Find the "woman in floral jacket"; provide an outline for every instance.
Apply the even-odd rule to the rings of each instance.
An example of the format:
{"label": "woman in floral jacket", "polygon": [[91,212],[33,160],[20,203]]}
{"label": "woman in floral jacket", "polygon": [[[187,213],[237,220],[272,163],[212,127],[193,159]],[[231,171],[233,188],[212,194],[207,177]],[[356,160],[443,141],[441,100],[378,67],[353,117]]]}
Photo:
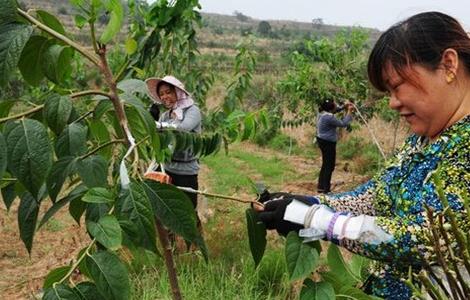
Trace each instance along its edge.
{"label": "woman in floral jacket", "polygon": [[376,88],[390,94],[390,107],[396,110],[409,124],[414,134],[408,138],[401,149],[373,179],[350,192],[312,197],[310,203],[295,200],[296,196],[287,194],[281,197],[274,195],[266,201],[264,211],[260,212],[260,219],[270,228],[286,233],[285,228],[306,227],[315,229],[313,238],[324,238],[376,261],[373,275],[364,288],[367,293],[389,299],[411,299],[411,290],[402,282],[410,266],[416,270],[421,268],[423,259],[429,259],[433,253],[423,232],[427,225],[426,206],[438,212],[443,210],[433,179],[433,174],[439,174],[450,206],[456,213],[459,225],[468,232],[470,224],[464,221],[462,194],[470,192],[470,39],[460,24],[450,16],[437,12],[428,12],[415,15],[393,26],[381,35],[371,53],[368,65],[369,79]]}

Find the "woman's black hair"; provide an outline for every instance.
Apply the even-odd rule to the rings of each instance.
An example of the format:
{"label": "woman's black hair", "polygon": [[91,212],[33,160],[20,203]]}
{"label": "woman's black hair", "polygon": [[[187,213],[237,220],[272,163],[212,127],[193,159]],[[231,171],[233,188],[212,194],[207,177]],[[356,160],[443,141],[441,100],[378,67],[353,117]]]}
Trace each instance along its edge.
{"label": "woman's black hair", "polygon": [[319,108],[320,112],[324,111],[329,112],[334,112],[336,106],[334,102],[335,101],[327,100],[320,103]]}
{"label": "woman's black hair", "polygon": [[174,90],[175,88],[175,86],[165,81],[160,81],[156,86],[156,92],[158,96],[159,94],[159,89],[160,89],[162,85],[166,85],[170,87],[170,88]]}
{"label": "woman's black hair", "polygon": [[369,79],[373,86],[381,91],[387,91],[388,87],[384,77],[384,71],[388,64],[397,72],[399,76],[412,82],[411,74],[407,72],[407,68],[416,63],[431,70],[436,70],[440,64],[443,52],[447,49],[451,48],[456,51],[467,72],[470,70],[470,39],[468,35],[457,20],[445,14],[438,12],[425,12],[413,16],[391,27],[380,36],[373,49],[370,55],[368,63],[368,73]]}

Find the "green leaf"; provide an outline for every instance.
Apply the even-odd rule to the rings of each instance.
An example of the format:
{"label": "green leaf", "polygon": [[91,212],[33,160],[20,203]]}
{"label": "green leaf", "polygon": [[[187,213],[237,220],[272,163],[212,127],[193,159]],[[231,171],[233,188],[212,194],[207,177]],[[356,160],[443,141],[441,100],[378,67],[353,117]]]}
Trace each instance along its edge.
{"label": "green leaf", "polygon": [[113,193],[107,189],[105,188],[100,187],[96,187],[88,190],[84,196],[83,195],[82,200],[83,202],[92,203],[109,203],[113,202],[115,197]]}
{"label": "green leaf", "polygon": [[[132,224],[132,232],[127,232],[132,241],[137,245],[145,248],[156,253],[156,239],[154,215],[152,209],[152,205],[142,186],[135,182],[131,182],[128,189],[121,190],[119,197],[116,203],[116,214],[120,222],[121,221],[127,221]],[[130,227],[124,227],[125,230]]]}
{"label": "green leaf", "polygon": [[314,270],[319,260],[319,256],[317,250],[303,243],[302,239],[298,236],[296,232],[293,231],[288,234],[286,241],[286,245],[285,252],[287,265],[290,277],[290,280],[295,280],[303,278],[311,274]]}
{"label": "green leaf", "polygon": [[11,109],[14,105],[15,104],[15,100],[0,100],[0,118],[2,118],[8,116]]}
{"label": "green leaf", "polygon": [[109,22],[105,28],[100,38],[100,43],[106,44],[110,42],[120,30],[121,28],[124,17],[124,10],[120,1],[118,0],[105,0],[104,4],[107,10],[110,14],[110,18]]}
{"label": "green leaf", "polygon": [[43,124],[35,120],[28,119],[24,119],[14,123],[7,133],[6,139],[8,156],[9,160],[8,164],[8,168],[11,172],[26,188],[35,198],[38,197],[39,190],[43,184],[52,165],[52,148],[49,142],[49,137],[46,129]]}
{"label": "green leaf", "polygon": [[97,187],[103,187],[107,185],[107,163],[105,159],[101,156],[97,155],[93,155],[83,159],[77,161],[77,171],[85,185],[90,188]]}
{"label": "green leaf", "polygon": [[173,186],[159,183],[151,180],[146,180],[143,184],[145,190],[151,203],[155,215],[169,230],[183,237],[187,242],[194,243],[199,247],[206,261],[208,258],[207,248],[202,237],[196,227],[196,214],[191,201],[187,196],[187,195]]}
{"label": "green leaf", "polygon": [[335,276],[343,285],[348,286],[352,286],[360,281],[360,277],[358,278],[354,276],[344,259],[338,247],[334,244],[330,244],[327,255],[328,262],[331,271]]}
{"label": "green leaf", "polygon": [[17,4],[15,0],[1,0],[0,3],[1,10],[0,11],[0,26],[2,26],[5,24],[15,22],[17,19]]}
{"label": "green leaf", "polygon": [[91,277],[95,283],[99,292],[104,299],[122,300],[126,300],[130,298],[130,284],[127,270],[125,266],[115,254],[105,251],[101,251],[86,257],[86,264],[90,273]]}
{"label": "green leaf", "polygon": [[7,167],[8,162],[7,157],[7,148],[5,139],[2,133],[0,131],[0,180],[2,179]]}
{"label": "green leaf", "polygon": [[4,202],[8,212],[17,195],[15,191],[15,183],[12,183],[2,188],[1,191],[2,197]]}
{"label": "green leaf", "polygon": [[36,35],[31,37],[26,44],[23,50],[19,61],[18,66],[25,81],[31,85],[35,86],[39,85],[39,84],[44,77],[44,74],[42,68],[42,63],[44,51],[49,47],[50,41],[45,37]]}
{"label": "green leaf", "polygon": [[135,53],[138,47],[138,45],[134,38],[128,38],[125,43],[125,47],[127,55],[131,55]]}
{"label": "green leaf", "polygon": [[80,197],[79,199],[74,199],[70,202],[69,207],[69,212],[70,214],[74,219],[77,223],[79,226],[81,217],[85,211],[87,207],[87,203],[83,202]]}
{"label": "green leaf", "polygon": [[80,282],[74,289],[77,294],[79,294],[82,300],[93,300],[100,299],[100,295],[98,290],[95,284],[91,282]]}
{"label": "green leaf", "polygon": [[150,180],[145,180],[143,185],[154,210],[156,217],[171,231],[181,236],[186,240],[191,242],[200,235],[196,227],[196,216],[194,208],[189,198],[183,192],[172,186],[158,183]]}
{"label": "green leaf", "polygon": [[267,242],[266,237],[267,232],[264,224],[258,218],[256,212],[251,208],[247,208],[246,213],[247,226],[249,241],[250,248],[256,267],[259,264],[264,254]]}
{"label": "green leaf", "polygon": [[[17,23],[8,23],[0,26],[0,87],[6,85],[11,74],[14,74],[23,49],[29,38],[33,30],[31,26]],[[3,11],[3,6],[1,11]]]}
{"label": "green leaf", "polygon": [[70,156],[64,156],[54,163],[48,177],[46,181],[47,186],[49,195],[54,203],[56,199],[64,184],[64,183],[68,176],[72,175],[74,171],[77,158]]}
{"label": "green leaf", "polygon": [[98,222],[98,220],[109,213],[111,206],[107,203],[87,203],[86,209],[85,220],[88,221],[92,220],[90,221]]}
{"label": "green leaf", "polygon": [[132,78],[130,79],[126,79],[121,81],[117,83],[117,88],[127,94],[133,95],[134,94],[139,93],[143,95],[147,95],[147,86],[145,82],[141,80]]}
{"label": "green leaf", "polygon": [[[88,278],[91,278],[90,272],[89,272],[86,261],[86,256],[85,259],[82,259],[78,266],[78,270],[79,270],[81,274]],[[86,246],[79,251],[76,257],[76,260],[80,259],[83,255],[87,255],[85,253],[85,251],[88,251],[88,254],[92,254],[96,251],[93,251],[93,248],[89,249],[88,250],[88,246]]]}
{"label": "green leaf", "polygon": [[46,290],[42,299],[45,300],[81,300],[80,296],[71,288],[65,284],[61,283],[53,286],[47,289]]}
{"label": "green leaf", "polygon": [[353,255],[352,259],[350,261],[349,268],[354,276],[362,281],[365,280],[364,276],[368,276],[369,275],[365,272],[362,271],[367,270],[370,260],[365,257],[358,255]]}
{"label": "green leaf", "polygon": [[112,102],[110,100],[106,99],[107,100],[99,100],[99,101],[94,110],[94,111],[93,115],[95,119],[101,119],[102,117],[105,113],[113,108]]}
{"label": "green leaf", "polygon": [[89,21],[84,17],[80,15],[75,15],[74,21],[75,19],[75,25],[80,29]]}
{"label": "green leaf", "polygon": [[67,124],[68,119],[69,120],[72,110],[72,104],[71,100],[69,96],[61,96],[57,94],[51,94],[45,101],[43,112],[46,122],[56,135],[59,135]]}
{"label": "green leaf", "polygon": [[[381,298],[369,295],[357,288],[349,286],[343,286],[339,291],[337,294],[341,294],[336,296],[336,299],[340,299],[349,300],[353,299],[356,300],[379,300],[383,298]],[[345,296],[340,296],[340,295],[344,295]]]}
{"label": "green leaf", "polygon": [[338,291],[344,286],[340,279],[338,278],[336,274],[330,271],[326,272],[320,272],[321,278],[325,281],[331,284],[336,292],[340,292]]}
{"label": "green leaf", "polygon": [[40,21],[47,26],[51,28],[55,31],[63,35],[67,35],[64,28],[60,21],[53,15],[45,11],[41,10],[36,11],[39,22]]}
{"label": "green leaf", "polygon": [[63,266],[52,270],[48,274],[44,280],[43,285],[43,289],[46,289],[52,287],[53,283],[60,281],[70,270],[71,266]]}
{"label": "green leaf", "polygon": [[42,68],[45,75],[48,79],[57,84],[61,84],[71,73],[71,63],[73,56],[74,51],[71,47],[54,44],[44,50],[44,54]]}
{"label": "green leaf", "polygon": [[302,288],[300,296],[300,300],[332,300],[336,299],[335,293],[333,288],[330,283],[324,282],[314,282],[310,279],[306,279],[303,284],[303,288]]}
{"label": "green leaf", "polygon": [[66,196],[55,203],[53,205],[44,215],[39,224],[38,229],[42,227],[55,213],[67,204],[76,199],[80,199],[84,195],[87,190],[86,186],[80,185],[79,185]]}
{"label": "green leaf", "polygon": [[[108,129],[103,121],[99,119],[91,119],[87,120],[89,130],[91,138],[99,144],[103,144],[110,141],[110,134],[108,130]],[[112,153],[112,147],[105,147],[100,150],[100,151],[96,153],[99,154],[108,159],[109,159]]]}
{"label": "green leaf", "polygon": [[86,144],[87,138],[87,127],[77,123],[72,123],[67,126],[61,133],[57,139],[55,146],[55,150],[56,154],[59,158],[65,156],[80,156],[85,154],[87,150]]}
{"label": "green leaf", "polygon": [[36,229],[36,225],[39,211],[39,206],[34,197],[30,193],[26,192],[22,194],[20,204],[18,210],[18,222],[20,234],[21,239],[25,245],[29,253],[31,254],[33,240]]}
{"label": "green leaf", "polygon": [[122,241],[122,234],[120,226],[115,216],[107,215],[101,218],[100,218],[98,222],[89,221],[86,223],[87,229],[94,238],[106,248],[112,250],[116,250],[121,247]]}

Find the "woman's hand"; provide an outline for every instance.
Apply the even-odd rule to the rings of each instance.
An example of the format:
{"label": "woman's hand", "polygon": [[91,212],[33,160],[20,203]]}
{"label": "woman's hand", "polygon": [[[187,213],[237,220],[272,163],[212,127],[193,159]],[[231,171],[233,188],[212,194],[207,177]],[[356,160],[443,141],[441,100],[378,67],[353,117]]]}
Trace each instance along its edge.
{"label": "woman's hand", "polygon": [[281,235],[286,236],[291,231],[298,231],[304,227],[301,225],[284,220],[284,216],[287,206],[295,199],[308,205],[319,204],[319,200],[314,197],[284,193],[269,193],[268,191],[264,191],[260,196],[259,201],[264,204],[264,208],[260,206],[253,205],[253,207],[258,213],[259,219],[265,224],[267,229],[274,229]]}

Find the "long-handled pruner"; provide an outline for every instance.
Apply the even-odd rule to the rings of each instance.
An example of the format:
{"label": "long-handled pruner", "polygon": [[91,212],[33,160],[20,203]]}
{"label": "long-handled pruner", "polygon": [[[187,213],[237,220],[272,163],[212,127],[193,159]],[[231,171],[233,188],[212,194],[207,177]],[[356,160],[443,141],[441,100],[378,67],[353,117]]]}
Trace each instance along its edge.
{"label": "long-handled pruner", "polygon": [[[264,207],[264,205],[256,200],[251,200],[243,199],[231,196],[224,195],[211,193],[193,189],[193,188],[177,186],[175,184],[175,187],[185,192],[199,194],[210,197],[230,200],[244,203],[248,203],[253,204],[254,207],[258,206],[259,207]],[[171,184],[171,177],[167,174],[163,172],[153,171],[148,171],[144,174],[144,178],[150,179],[162,183],[167,184]]]}

